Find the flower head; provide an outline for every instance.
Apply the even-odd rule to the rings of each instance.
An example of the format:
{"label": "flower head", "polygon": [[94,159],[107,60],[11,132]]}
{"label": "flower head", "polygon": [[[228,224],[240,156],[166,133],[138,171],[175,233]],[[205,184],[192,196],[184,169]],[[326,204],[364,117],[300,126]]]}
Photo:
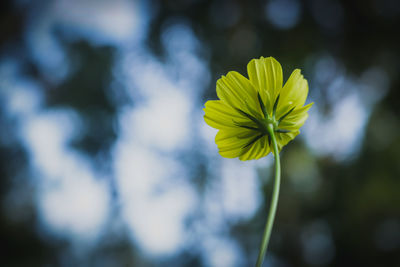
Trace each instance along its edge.
{"label": "flower head", "polygon": [[280,63],[272,57],[250,60],[247,68],[249,79],[234,71],[229,72],[226,76],[222,76],[217,82],[217,94],[220,99],[207,101],[204,109],[205,113],[204,118],[207,124],[219,130],[215,139],[221,156],[229,158],[239,157],[240,160],[258,159],[267,155],[271,150],[271,139],[268,133],[268,127],[272,128],[276,137],[279,151],[300,133],[299,129],[304,123],[308,116],[307,112],[313,103],[304,106],[308,93],[308,84],[299,69],[294,70],[288,80],[283,87],[282,69]]}

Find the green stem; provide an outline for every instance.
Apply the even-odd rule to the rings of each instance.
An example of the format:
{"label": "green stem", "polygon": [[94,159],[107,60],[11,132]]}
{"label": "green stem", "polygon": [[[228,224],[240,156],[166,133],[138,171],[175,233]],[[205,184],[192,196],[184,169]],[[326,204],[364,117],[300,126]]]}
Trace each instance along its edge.
{"label": "green stem", "polygon": [[267,128],[268,129],[268,133],[271,139],[275,158],[275,176],[273,192],[271,201],[270,208],[266,224],[258,257],[256,267],[261,267],[267,250],[270,237],[275,217],[278,201],[279,192],[280,186],[280,178],[281,174],[280,167],[280,161],[278,148],[276,139],[274,133],[274,128],[272,124],[269,124]]}

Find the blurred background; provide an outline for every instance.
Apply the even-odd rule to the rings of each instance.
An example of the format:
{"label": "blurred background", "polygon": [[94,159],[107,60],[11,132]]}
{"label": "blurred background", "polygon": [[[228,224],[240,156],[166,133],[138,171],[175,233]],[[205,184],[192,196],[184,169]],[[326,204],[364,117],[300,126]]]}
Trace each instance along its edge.
{"label": "blurred background", "polygon": [[255,262],[270,201],[273,170],[272,155],[257,161],[244,162],[220,157],[214,142],[216,131],[204,123],[202,109],[206,100],[216,99],[215,82],[221,76],[234,69],[246,75],[246,65],[253,58],[272,55],[283,65],[284,81],[295,68],[300,68],[310,84],[309,102],[315,102],[300,135],[282,151],[283,174],[279,206],[268,254],[264,266],[400,266],[400,91],[400,2],[395,0],[342,1],[336,0],[285,0],[255,1],[155,0],[147,1],[111,0],[1,1],[0,18],[0,266],[252,266]]}

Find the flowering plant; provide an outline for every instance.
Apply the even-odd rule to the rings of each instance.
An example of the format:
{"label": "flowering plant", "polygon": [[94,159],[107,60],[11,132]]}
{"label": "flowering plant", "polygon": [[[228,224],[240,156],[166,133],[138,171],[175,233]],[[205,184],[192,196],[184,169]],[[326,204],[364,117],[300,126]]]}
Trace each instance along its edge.
{"label": "flowering plant", "polygon": [[304,106],[308,93],[308,84],[299,69],[294,70],[283,87],[283,81],[282,68],[279,62],[272,57],[251,60],[247,66],[248,79],[233,70],[218,80],[216,89],[219,100],[209,100],[205,105],[205,113],[204,118],[207,124],[219,130],[215,138],[221,156],[229,158],[239,157],[240,160],[258,159],[267,155],[271,152],[275,155],[275,181],[270,210],[265,229],[258,259],[256,264],[261,267],[268,244],[276,211],[280,182],[280,166],[279,153],[283,147],[300,133],[299,129],[304,123],[308,116],[308,111],[313,103]]}

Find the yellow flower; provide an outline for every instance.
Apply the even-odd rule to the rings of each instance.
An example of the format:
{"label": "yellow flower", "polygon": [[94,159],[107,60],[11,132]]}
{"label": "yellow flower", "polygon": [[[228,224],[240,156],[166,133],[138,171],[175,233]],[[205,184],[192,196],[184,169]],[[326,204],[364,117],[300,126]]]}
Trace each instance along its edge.
{"label": "yellow flower", "polygon": [[300,133],[299,129],[304,123],[308,116],[307,112],[313,103],[304,106],[308,93],[308,84],[299,69],[294,70],[286,83],[283,87],[282,69],[280,63],[271,57],[265,58],[250,60],[247,68],[249,79],[234,71],[229,72],[226,76],[222,76],[217,82],[217,94],[220,100],[208,100],[204,109],[205,113],[204,118],[207,124],[219,130],[215,139],[221,156],[231,158],[239,157],[240,160],[258,159],[267,155],[271,150],[271,139],[268,133],[268,127],[273,127],[279,150]]}

